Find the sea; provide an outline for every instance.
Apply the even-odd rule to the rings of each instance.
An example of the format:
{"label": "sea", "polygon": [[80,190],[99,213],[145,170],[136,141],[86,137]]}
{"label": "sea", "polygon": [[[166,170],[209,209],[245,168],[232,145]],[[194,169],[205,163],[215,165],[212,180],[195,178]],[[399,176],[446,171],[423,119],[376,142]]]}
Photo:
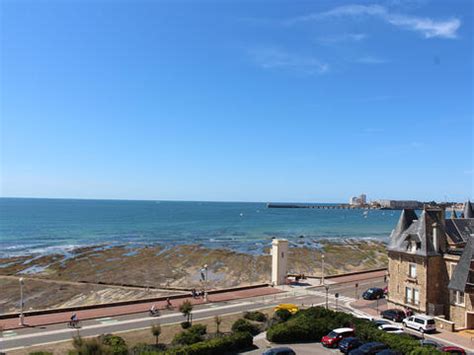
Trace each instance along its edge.
{"label": "sea", "polygon": [[248,253],[260,253],[270,245],[272,238],[287,238],[291,244],[318,248],[321,240],[347,241],[353,239],[369,239],[387,241],[391,231],[396,224],[401,211],[325,209],[301,209],[267,208],[267,203],[152,201],[60,199],[0,198],[0,257],[40,254],[66,253],[75,248],[94,245],[124,245],[131,248],[154,244],[159,244],[169,247],[181,244],[197,244],[214,248],[225,248]]}

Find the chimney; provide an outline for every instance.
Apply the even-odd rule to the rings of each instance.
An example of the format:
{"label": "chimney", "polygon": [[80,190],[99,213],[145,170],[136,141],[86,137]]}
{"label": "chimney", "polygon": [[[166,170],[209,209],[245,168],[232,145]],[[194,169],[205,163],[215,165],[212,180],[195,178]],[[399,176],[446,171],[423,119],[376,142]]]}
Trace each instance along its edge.
{"label": "chimney", "polygon": [[433,230],[433,246],[436,253],[440,252],[439,243],[438,226],[438,225],[436,222],[432,224]]}

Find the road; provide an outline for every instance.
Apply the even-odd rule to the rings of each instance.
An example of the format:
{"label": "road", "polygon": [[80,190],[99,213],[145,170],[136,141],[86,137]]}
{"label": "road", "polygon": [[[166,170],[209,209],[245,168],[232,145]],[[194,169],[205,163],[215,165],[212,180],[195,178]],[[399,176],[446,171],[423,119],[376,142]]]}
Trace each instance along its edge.
{"label": "road", "polygon": [[[86,336],[96,336],[107,333],[114,333],[147,328],[156,323],[165,324],[179,323],[185,319],[178,311],[170,312],[163,311],[161,317],[151,317],[146,313],[140,313],[117,316],[110,316],[81,322],[81,328],[77,330],[68,328],[65,324],[56,324],[4,331],[0,343],[0,350],[5,351],[37,345],[71,340],[72,337],[77,335]],[[274,295],[242,299],[224,302],[210,303],[195,306],[193,313],[194,320],[214,317],[216,315],[222,316],[252,310],[274,307],[280,303],[293,303],[301,305],[324,305],[326,301],[326,293],[324,288],[320,287],[313,288],[293,287],[291,291]],[[339,292],[338,307],[342,307],[349,302],[354,301],[355,293],[354,282],[329,285],[328,303],[335,308],[336,302],[334,294]],[[380,286],[384,283],[382,278],[358,281],[360,293],[369,287]]]}

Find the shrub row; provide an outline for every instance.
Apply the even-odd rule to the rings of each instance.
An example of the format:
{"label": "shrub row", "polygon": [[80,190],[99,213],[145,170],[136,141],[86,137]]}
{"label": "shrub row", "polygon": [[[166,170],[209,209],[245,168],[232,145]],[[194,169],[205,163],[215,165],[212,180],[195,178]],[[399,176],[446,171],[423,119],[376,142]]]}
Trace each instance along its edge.
{"label": "shrub row", "polygon": [[238,332],[227,336],[219,337],[189,345],[175,348],[169,350],[164,354],[169,355],[215,355],[236,353],[241,350],[249,348],[253,345],[253,338],[251,334],[247,332]]}
{"label": "shrub row", "polygon": [[428,354],[441,354],[435,350],[423,348],[416,339],[414,339],[407,335],[402,335],[390,334],[378,329],[371,321],[356,318],[352,315],[341,312],[337,312],[320,307],[313,307],[306,310],[299,311],[285,322],[280,322],[273,325],[267,330],[267,339],[272,342],[279,343],[310,341],[320,341],[322,337],[328,333],[333,329],[343,327],[351,327],[355,329],[357,337],[366,342],[378,341],[384,343],[391,348],[406,354],[417,355]]}
{"label": "shrub row", "polygon": [[261,329],[259,325],[251,323],[251,322],[245,319],[238,319],[233,323],[232,328],[231,328],[233,332],[248,332],[254,336],[261,332]]}
{"label": "shrub row", "polygon": [[264,322],[267,320],[267,316],[263,313],[259,311],[252,311],[248,312],[244,312],[244,318],[252,321],[263,322]]}

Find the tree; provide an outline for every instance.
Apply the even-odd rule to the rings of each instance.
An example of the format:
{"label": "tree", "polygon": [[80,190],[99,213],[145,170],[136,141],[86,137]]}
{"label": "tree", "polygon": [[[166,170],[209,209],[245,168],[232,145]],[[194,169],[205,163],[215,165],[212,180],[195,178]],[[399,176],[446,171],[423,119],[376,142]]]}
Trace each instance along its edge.
{"label": "tree", "polygon": [[193,307],[193,306],[189,300],[185,300],[179,307],[179,311],[186,317],[186,321],[189,323],[190,322],[190,318]]}
{"label": "tree", "polygon": [[216,325],[216,333],[219,334],[220,332],[220,325],[222,321],[222,320],[217,314],[214,318],[214,321]]}
{"label": "tree", "polygon": [[151,330],[152,335],[155,337],[156,341],[156,345],[158,345],[159,337],[161,333],[161,326],[158,324],[154,324],[156,325],[152,325]]}

